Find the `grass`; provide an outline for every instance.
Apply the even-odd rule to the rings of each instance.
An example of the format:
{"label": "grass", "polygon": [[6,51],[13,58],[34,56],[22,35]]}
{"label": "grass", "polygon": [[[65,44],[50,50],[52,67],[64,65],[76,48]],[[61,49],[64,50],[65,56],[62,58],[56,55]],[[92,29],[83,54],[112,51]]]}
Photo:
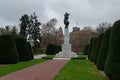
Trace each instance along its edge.
{"label": "grass", "polygon": [[74,60],[83,59],[87,59],[89,57],[86,55],[78,55],[78,57],[73,57],[70,59]]}
{"label": "grass", "polygon": [[37,60],[27,61],[25,62],[21,62],[17,64],[10,64],[7,66],[0,67],[0,76],[3,76],[12,72],[14,72],[21,69],[31,66],[35,64],[41,63],[46,60],[40,59],[35,59]]}
{"label": "grass", "polygon": [[59,73],[60,74],[56,75],[56,77],[52,80],[105,80],[107,79],[103,76],[102,75],[94,66],[90,61],[86,60],[70,60]]}
{"label": "grass", "polygon": [[41,58],[44,59],[52,59],[56,56],[54,55],[48,55],[44,57]]}

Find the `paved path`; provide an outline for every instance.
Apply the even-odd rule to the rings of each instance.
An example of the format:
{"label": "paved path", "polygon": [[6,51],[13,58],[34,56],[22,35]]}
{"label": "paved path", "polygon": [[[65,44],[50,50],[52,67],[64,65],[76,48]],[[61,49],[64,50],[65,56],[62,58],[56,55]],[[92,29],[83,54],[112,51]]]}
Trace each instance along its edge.
{"label": "paved path", "polygon": [[62,67],[63,69],[63,66],[69,61],[65,60],[49,60],[43,63],[32,66],[18,71],[14,72],[2,77],[0,77],[0,80],[52,80],[60,70]]}

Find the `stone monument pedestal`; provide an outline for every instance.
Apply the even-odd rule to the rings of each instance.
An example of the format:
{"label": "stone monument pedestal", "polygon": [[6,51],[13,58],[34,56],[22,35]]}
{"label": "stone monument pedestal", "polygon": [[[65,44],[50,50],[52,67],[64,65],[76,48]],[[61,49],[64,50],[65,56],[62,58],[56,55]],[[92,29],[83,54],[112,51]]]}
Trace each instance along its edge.
{"label": "stone monument pedestal", "polygon": [[75,52],[71,52],[71,44],[68,45],[62,44],[62,51],[57,54],[56,53],[56,57],[68,58],[69,57],[77,57],[77,56]]}
{"label": "stone monument pedestal", "polygon": [[69,31],[67,27],[64,31],[65,34],[64,39],[64,44],[62,44],[62,51],[57,54],[56,53],[56,57],[68,58],[69,57],[77,57],[76,53],[71,51],[71,44],[69,44]]}

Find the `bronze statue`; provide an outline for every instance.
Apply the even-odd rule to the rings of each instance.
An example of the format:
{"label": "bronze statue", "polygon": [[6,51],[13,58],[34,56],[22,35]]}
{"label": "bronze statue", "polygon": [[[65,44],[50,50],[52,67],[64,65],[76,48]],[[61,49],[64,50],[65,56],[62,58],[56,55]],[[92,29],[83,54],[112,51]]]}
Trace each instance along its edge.
{"label": "bronze statue", "polygon": [[69,20],[69,16],[70,14],[66,12],[64,15],[64,19],[65,29],[68,28],[69,23],[68,18]]}

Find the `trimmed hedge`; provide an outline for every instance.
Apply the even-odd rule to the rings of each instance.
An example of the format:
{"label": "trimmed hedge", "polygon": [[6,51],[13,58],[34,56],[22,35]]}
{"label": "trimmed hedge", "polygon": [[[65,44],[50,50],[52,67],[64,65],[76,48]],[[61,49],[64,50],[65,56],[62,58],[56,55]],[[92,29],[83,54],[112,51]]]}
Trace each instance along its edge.
{"label": "trimmed hedge", "polygon": [[94,37],[93,40],[91,53],[90,58],[90,59],[93,63],[93,57],[95,53],[96,45],[97,41],[97,37]]}
{"label": "trimmed hedge", "polygon": [[84,49],[83,52],[84,55],[88,55],[90,44],[87,44]]}
{"label": "trimmed hedge", "polygon": [[46,53],[47,55],[51,54],[51,55],[55,54],[54,47],[54,45],[52,44],[48,44],[47,46]]}
{"label": "trimmed hedge", "polygon": [[98,55],[99,53],[100,48],[102,40],[103,40],[104,33],[102,33],[98,36],[97,40],[95,50],[93,57],[93,61],[96,65]]}
{"label": "trimmed hedge", "polygon": [[58,53],[60,50],[61,52],[61,46],[56,45],[52,44],[48,44],[47,46],[46,53],[48,55],[54,55]]}
{"label": "trimmed hedge", "polygon": [[31,55],[29,51],[28,44],[25,38],[21,37],[16,37],[18,38],[15,38],[16,45],[19,55],[19,61],[27,61],[31,60]]}
{"label": "trimmed hedge", "polygon": [[17,63],[19,61],[19,57],[16,47],[14,40],[11,35],[4,35],[0,36],[0,64],[10,64]]}
{"label": "trimmed hedge", "polygon": [[30,59],[34,59],[32,48],[29,42],[27,42],[27,46],[29,51],[30,57]]}
{"label": "trimmed hedge", "polygon": [[88,56],[89,61],[90,60],[92,48],[92,46],[94,38],[91,38],[89,47]]}
{"label": "trimmed hedge", "polygon": [[109,49],[107,59],[105,63],[105,72],[111,79],[112,80],[120,80],[120,20],[119,20],[117,21],[113,24],[113,26],[111,31],[110,42]]}
{"label": "trimmed hedge", "polygon": [[98,69],[103,70],[104,70],[104,66],[106,59],[109,47],[108,49],[109,45],[109,43],[110,37],[111,27],[109,28],[105,31],[103,39],[101,45],[99,53],[96,64]]}

